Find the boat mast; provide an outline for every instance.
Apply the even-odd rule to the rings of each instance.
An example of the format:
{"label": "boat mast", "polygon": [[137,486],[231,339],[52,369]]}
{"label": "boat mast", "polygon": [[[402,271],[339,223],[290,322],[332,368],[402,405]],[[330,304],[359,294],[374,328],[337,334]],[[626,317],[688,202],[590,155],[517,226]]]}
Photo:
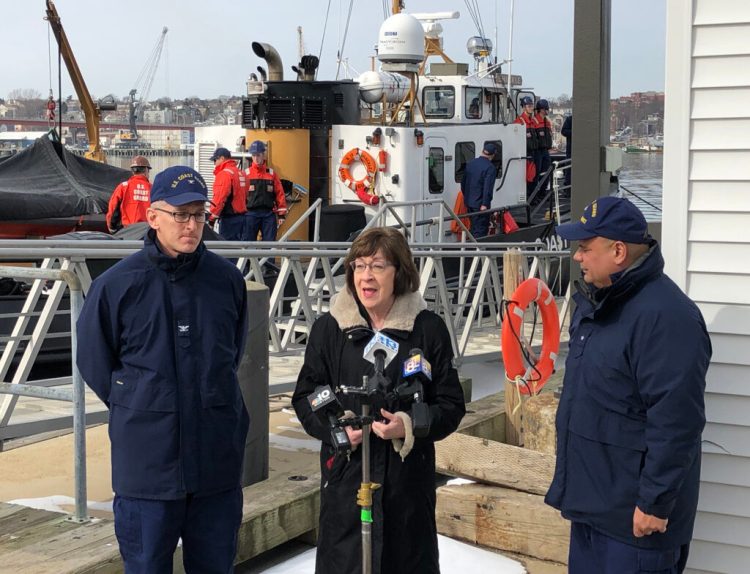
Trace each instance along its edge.
{"label": "boat mast", "polygon": [[514,8],[514,0],[510,0],[510,17],[509,40],[508,65],[507,84],[507,95],[508,101],[512,101],[511,98],[511,88],[512,72],[512,68],[513,32]]}

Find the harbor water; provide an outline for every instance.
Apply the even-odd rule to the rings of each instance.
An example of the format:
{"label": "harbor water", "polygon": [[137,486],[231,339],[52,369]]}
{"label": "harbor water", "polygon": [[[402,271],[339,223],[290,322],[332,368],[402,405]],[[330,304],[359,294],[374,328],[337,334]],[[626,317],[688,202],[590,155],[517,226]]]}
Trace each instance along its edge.
{"label": "harbor water", "polygon": [[662,187],[663,153],[625,153],[623,159],[623,166],[619,175],[619,187],[623,197],[628,199],[641,209],[648,221],[662,221]]}

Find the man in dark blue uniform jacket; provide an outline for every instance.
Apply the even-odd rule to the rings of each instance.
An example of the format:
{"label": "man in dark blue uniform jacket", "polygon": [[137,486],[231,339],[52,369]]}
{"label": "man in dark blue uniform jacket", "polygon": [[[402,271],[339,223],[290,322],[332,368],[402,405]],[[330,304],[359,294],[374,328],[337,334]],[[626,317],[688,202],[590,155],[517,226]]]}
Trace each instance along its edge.
{"label": "man in dark blue uniform jacket", "polygon": [[[467,163],[461,183],[461,190],[464,196],[464,202],[469,213],[484,211],[491,207],[496,176],[496,169],[492,163],[497,149],[493,143],[489,142],[484,145],[481,155]],[[489,215],[476,215],[471,218],[471,233],[476,238],[488,236],[489,228]]]}
{"label": "man in dark blue uniform jacket", "polygon": [[557,415],[557,468],[545,500],[572,522],[569,564],[570,574],[625,574],[645,572],[679,573],[685,568],[698,500],[701,452],[701,434],[705,423],[704,406],[705,377],[711,355],[711,345],[703,318],[696,305],[663,272],[664,262],[657,242],[649,236],[644,216],[631,202],[615,197],[602,197],[587,206],[579,221],[557,227],[560,237],[580,242],[573,258],[580,263],[584,283],[577,282],[576,307],[571,323],[569,353],[566,363],[563,391]]}
{"label": "man in dark blue uniform jacket", "polygon": [[231,573],[242,512],[241,467],[249,420],[237,381],[237,368],[244,349],[247,307],[246,290],[242,275],[231,263],[208,251],[201,240],[206,214],[207,188],[202,176],[190,168],[176,165],[155,176],[147,218],[151,228],[141,251],[123,260],[93,282],[77,324],[79,343],[76,361],[86,382],[109,409],[115,530],[127,574],[172,572],[173,552],[182,537],[184,566],[188,573]]}

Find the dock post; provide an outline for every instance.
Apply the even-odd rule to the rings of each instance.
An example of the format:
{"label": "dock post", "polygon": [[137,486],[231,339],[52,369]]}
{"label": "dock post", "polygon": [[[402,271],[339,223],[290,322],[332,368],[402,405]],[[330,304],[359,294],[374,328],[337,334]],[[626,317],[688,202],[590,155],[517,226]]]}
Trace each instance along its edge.
{"label": "dock post", "polygon": [[268,345],[270,292],[264,284],[252,281],[246,281],[248,301],[248,334],[243,356],[238,371],[239,384],[250,418],[250,427],[246,441],[242,479],[243,487],[268,479],[269,470],[269,404],[268,400],[269,388],[269,356]]}
{"label": "dock post", "polygon": [[67,281],[70,293],[71,347],[73,414],[74,448],[75,511],[75,515],[71,520],[78,523],[83,523],[89,520],[87,509],[86,442],[85,386],[83,379],[76,363],[77,349],[77,342],[76,323],[83,305],[83,295],[81,285],[74,273],[65,272],[64,275]]}
{"label": "dock post", "polygon": [[[514,381],[509,381],[503,365],[504,385],[505,421],[506,443],[515,446],[523,446],[522,423],[522,410],[521,399]],[[503,254],[503,299],[508,302],[523,279],[522,274],[522,261],[519,249],[513,248]]]}

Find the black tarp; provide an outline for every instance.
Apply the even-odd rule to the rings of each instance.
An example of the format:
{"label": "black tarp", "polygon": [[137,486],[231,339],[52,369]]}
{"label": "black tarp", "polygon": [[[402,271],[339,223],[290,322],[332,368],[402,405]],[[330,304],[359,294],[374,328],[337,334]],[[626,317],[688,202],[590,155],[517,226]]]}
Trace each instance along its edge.
{"label": "black tarp", "polygon": [[116,185],[131,176],[130,171],[83,158],[75,155],[58,142],[54,142],[45,136],[39,139],[31,146],[0,163],[0,221],[32,220],[46,218],[57,218],[106,213],[109,199]]}

